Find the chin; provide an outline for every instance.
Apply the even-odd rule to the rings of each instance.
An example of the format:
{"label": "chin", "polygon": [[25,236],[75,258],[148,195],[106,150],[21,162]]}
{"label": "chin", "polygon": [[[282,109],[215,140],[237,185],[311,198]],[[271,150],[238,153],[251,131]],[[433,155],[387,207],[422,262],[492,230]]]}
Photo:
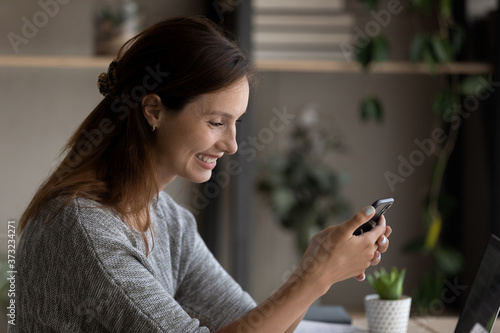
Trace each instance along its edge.
{"label": "chin", "polygon": [[202,174],[195,175],[191,175],[188,177],[185,178],[188,180],[194,183],[204,183],[210,180],[211,176],[212,176],[212,172],[207,172],[206,174],[200,175]]}

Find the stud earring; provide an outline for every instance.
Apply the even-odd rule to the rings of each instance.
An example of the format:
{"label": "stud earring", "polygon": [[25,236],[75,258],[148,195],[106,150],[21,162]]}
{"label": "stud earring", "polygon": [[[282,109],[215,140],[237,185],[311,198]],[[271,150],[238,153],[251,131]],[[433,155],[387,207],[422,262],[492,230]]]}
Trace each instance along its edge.
{"label": "stud earring", "polygon": [[157,129],[156,128],[153,124],[152,128],[152,132],[153,132]]}

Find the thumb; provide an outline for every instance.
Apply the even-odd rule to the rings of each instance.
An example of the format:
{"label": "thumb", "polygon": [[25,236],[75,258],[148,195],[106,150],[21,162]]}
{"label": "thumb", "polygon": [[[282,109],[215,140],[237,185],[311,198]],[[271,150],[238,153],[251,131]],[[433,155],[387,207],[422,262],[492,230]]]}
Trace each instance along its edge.
{"label": "thumb", "polygon": [[356,213],[351,219],[346,222],[347,226],[350,232],[350,234],[354,233],[354,231],[362,225],[370,220],[373,216],[375,212],[375,208],[372,206],[367,206]]}

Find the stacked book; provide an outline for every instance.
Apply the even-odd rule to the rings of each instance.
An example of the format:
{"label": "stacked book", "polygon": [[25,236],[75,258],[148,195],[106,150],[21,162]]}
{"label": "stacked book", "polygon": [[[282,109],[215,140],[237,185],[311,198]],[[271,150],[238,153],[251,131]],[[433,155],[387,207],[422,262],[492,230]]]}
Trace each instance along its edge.
{"label": "stacked book", "polygon": [[354,17],[348,13],[345,7],[345,0],[253,0],[252,31],[254,58],[258,60],[346,60],[341,45],[352,44],[353,38],[351,32],[355,22]]}

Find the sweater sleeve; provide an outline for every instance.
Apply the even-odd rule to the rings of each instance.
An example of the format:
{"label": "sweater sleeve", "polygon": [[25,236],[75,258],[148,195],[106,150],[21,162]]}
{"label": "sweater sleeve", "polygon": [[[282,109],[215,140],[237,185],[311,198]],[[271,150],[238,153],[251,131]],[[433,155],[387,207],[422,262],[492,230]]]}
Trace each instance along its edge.
{"label": "sweater sleeve", "polygon": [[237,319],[255,307],[255,302],[221,266],[208,249],[196,229],[196,223],[192,214],[184,210],[183,214],[185,223],[191,227],[183,235],[183,249],[182,260],[187,264],[184,270],[179,270],[181,283],[177,292],[176,297],[188,313],[200,320],[202,324],[213,330]]}
{"label": "sweater sleeve", "polygon": [[18,284],[18,316],[16,326],[13,332],[37,332],[41,331],[72,332],[209,332],[208,327],[201,327],[199,320],[192,318],[155,277],[155,272],[140,249],[133,246],[133,234],[117,217],[104,210],[71,205],[58,214],[51,223],[33,222],[24,232],[20,242],[20,254],[17,280]]}

